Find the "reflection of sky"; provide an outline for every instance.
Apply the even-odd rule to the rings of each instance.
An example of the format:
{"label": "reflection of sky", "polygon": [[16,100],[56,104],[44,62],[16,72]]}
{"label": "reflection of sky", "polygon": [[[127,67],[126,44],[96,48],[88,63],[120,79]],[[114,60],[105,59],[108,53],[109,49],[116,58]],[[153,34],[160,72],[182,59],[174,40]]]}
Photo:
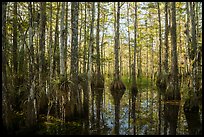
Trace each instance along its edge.
{"label": "reflection of sky", "polygon": [[[156,90],[149,87],[148,89],[140,89],[138,94],[136,98],[136,133],[137,135],[152,134],[157,134],[158,122],[158,103],[157,92]],[[114,131],[113,131],[115,123],[115,110],[112,95],[110,94],[110,90],[105,86],[106,87],[105,91],[106,97],[106,104],[104,109],[102,106],[101,116],[103,112],[103,114],[105,125],[109,128],[105,130],[104,133],[110,135],[114,134]],[[120,107],[120,117],[119,122],[120,126],[119,133],[122,135],[127,135],[129,134],[128,123],[129,110],[128,95],[128,90],[126,90],[121,100]],[[177,128],[177,134],[185,134],[189,131],[186,130],[187,126],[187,124],[183,117],[184,117],[182,107],[180,107],[180,118],[178,118],[178,122],[179,124]],[[131,117],[130,122],[130,133],[132,136],[133,132],[133,120]],[[146,91],[148,90],[149,95],[148,100],[148,107],[147,109],[147,104]],[[164,121],[163,116],[161,119],[162,121],[162,127],[164,123]],[[139,100],[140,93],[141,95],[141,103]],[[153,98],[151,98],[151,92],[153,92]],[[162,135],[163,134],[163,130],[161,130]],[[152,107],[151,109],[152,105],[153,103],[153,109]],[[163,106],[162,108],[162,113],[163,111]],[[138,108],[139,103],[140,107]],[[153,113],[150,112],[153,111]],[[101,127],[103,127],[102,124]],[[166,129],[169,130],[169,128]]]}

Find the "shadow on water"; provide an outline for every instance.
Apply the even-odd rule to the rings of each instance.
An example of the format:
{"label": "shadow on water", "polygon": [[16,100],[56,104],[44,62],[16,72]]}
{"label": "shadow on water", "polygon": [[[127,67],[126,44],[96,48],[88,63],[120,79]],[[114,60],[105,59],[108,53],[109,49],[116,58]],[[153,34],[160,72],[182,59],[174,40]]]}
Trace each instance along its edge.
{"label": "shadow on water", "polygon": [[164,112],[165,128],[165,132],[164,130],[165,134],[166,134],[168,127],[169,129],[169,134],[172,135],[176,135],[177,124],[178,120],[179,104],[173,104],[166,102],[164,104]]}
{"label": "shadow on water", "polygon": [[102,105],[103,95],[102,97],[104,89],[98,89],[96,92],[96,108],[97,114],[96,115],[96,119],[97,133],[100,134],[101,134],[101,128],[100,130],[101,127],[101,123],[100,125],[101,121],[101,109]]}
{"label": "shadow on water", "polygon": [[[90,134],[98,134],[100,135],[102,131],[101,131],[103,126],[102,123],[102,118],[101,118],[102,116],[101,111],[103,108],[103,96],[104,88],[96,88],[94,89],[93,90],[94,95],[93,93],[92,96],[92,101],[90,102],[92,102],[91,106],[92,104],[91,111],[91,121],[92,133]],[[95,103],[94,105],[94,101],[95,99]]]}
{"label": "shadow on water", "polygon": [[[111,135],[109,134],[118,135],[120,134],[125,135],[143,135],[147,134],[156,135],[161,135],[196,134],[203,131],[198,131],[200,126],[202,127],[200,120],[199,114],[185,113],[184,115],[183,104],[184,104],[182,99],[180,102],[170,101],[163,101],[163,96],[157,93],[157,89],[153,86],[139,88],[137,97],[131,94],[128,90],[124,91],[124,95],[123,96],[111,93],[109,88],[105,87],[104,89],[95,89],[90,97],[89,104],[89,109],[88,118],[85,125],[83,134],[100,135]],[[121,93],[118,90],[117,93]]]}
{"label": "shadow on water", "polygon": [[136,94],[132,94],[132,112],[133,126],[133,135],[136,135],[136,111],[135,107],[136,101]]}
{"label": "shadow on water", "polygon": [[83,134],[85,135],[89,135],[89,100],[88,95],[87,84],[83,86],[84,97],[83,100],[84,104],[83,102],[84,117],[85,117],[84,121],[83,125],[84,123]]}
{"label": "shadow on water", "polygon": [[161,108],[162,96],[164,99],[164,103],[163,101],[164,105],[162,106],[164,106],[163,110],[164,122],[164,127],[163,134],[166,135],[176,135],[177,133],[178,120],[178,116],[180,105],[180,101],[171,100],[167,100],[164,98],[166,98],[164,93],[166,92],[165,89],[159,88],[158,87],[159,104],[159,130],[158,134],[161,135]]}
{"label": "shadow on water", "polygon": [[159,94],[158,90],[153,86],[146,87],[142,87],[138,88],[138,92],[137,96],[133,94],[128,90],[122,92],[118,91],[110,92],[109,86],[108,88],[109,83],[108,82],[104,88],[94,89],[88,95],[87,88],[88,87],[84,86],[83,91],[83,114],[84,118],[80,121],[70,122],[70,121],[63,123],[59,119],[49,116],[51,121],[47,121],[45,116],[43,125],[39,125],[39,129],[36,134],[44,134],[49,135],[53,134],[72,135],[119,135],[161,135],[176,135],[180,134],[184,135],[189,134],[193,135],[202,134],[202,121],[200,117],[200,110],[192,111],[188,111],[183,108],[184,101],[182,99],[180,102],[170,101],[163,101],[163,96]]}
{"label": "shadow on water", "polygon": [[[95,116],[94,121],[90,122],[90,134],[95,134],[99,135],[103,134],[107,135],[111,134],[116,135],[122,134],[123,135],[143,135],[147,134],[156,135],[175,135],[182,134],[180,135],[193,134],[202,134],[200,118],[199,113],[186,113],[183,109],[184,100],[178,101],[163,101],[163,97],[154,86],[147,87],[138,89],[138,95],[137,97],[131,94],[128,90],[124,91],[124,95],[117,96],[116,92],[110,94],[110,90],[106,87],[102,90],[94,90],[94,101],[90,100],[90,109],[89,114]],[[117,93],[121,93],[118,90]],[[93,105],[91,102],[95,102]]]}
{"label": "shadow on water", "polygon": [[114,134],[119,135],[120,123],[119,124],[120,114],[120,104],[122,96],[124,93],[124,91],[117,91],[117,93],[115,94],[112,93],[112,95],[114,99],[115,113],[115,121]]}
{"label": "shadow on water", "polygon": [[197,102],[193,100],[190,104],[190,100],[192,99],[187,99],[184,105],[184,113],[187,121],[188,127],[188,131],[190,135],[202,135],[202,124],[200,118],[199,110],[199,106],[197,105],[192,105],[192,102]]}

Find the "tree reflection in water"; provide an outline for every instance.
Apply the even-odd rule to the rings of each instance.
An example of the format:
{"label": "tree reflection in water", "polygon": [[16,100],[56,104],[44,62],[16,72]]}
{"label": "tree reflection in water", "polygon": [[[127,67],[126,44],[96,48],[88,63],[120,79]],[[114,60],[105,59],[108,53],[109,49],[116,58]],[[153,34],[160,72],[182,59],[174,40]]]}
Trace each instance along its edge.
{"label": "tree reflection in water", "polygon": [[96,122],[97,134],[101,134],[101,124],[100,126],[101,119],[100,121],[101,111],[102,103],[103,97],[102,99],[103,95],[102,97],[103,93],[103,90],[105,89],[101,88],[99,88],[95,90],[96,92],[95,91],[96,95],[96,112],[97,110],[96,117]]}
{"label": "tree reflection in water", "polygon": [[198,104],[196,104],[197,102],[193,99],[187,99],[184,105],[184,113],[187,121],[188,127],[188,131],[190,135],[202,135],[202,124],[200,120],[199,109],[199,108]]}
{"label": "tree reflection in water", "polygon": [[[128,90],[124,91],[124,95],[119,96],[115,94],[113,98],[113,96],[108,88],[94,90],[94,97],[90,96],[90,101],[88,98],[84,98],[84,115],[87,117],[83,119],[83,133],[80,129],[75,133],[70,131],[65,133],[92,135],[108,135],[112,134],[121,135],[163,135],[194,134],[202,134],[201,126],[202,127],[200,116],[200,112],[196,113],[186,113],[184,114],[185,110],[183,110],[183,99],[179,102],[171,101],[163,101],[162,98],[164,96],[159,97],[156,89],[150,86],[148,89],[148,100],[146,94],[147,88],[142,88],[138,89],[138,95],[136,96],[130,92]],[[70,130],[70,128],[63,128],[66,130]],[[149,104],[147,107],[147,99]],[[117,93],[121,93],[118,90]]]}
{"label": "tree reflection in water", "polygon": [[[170,127],[169,130],[169,134],[172,135],[176,135],[176,131],[177,127],[178,118],[179,104],[177,103],[165,102],[164,107],[165,108],[164,111],[165,127],[166,129],[164,130],[168,129],[168,126]],[[166,125],[167,123],[168,125]]]}

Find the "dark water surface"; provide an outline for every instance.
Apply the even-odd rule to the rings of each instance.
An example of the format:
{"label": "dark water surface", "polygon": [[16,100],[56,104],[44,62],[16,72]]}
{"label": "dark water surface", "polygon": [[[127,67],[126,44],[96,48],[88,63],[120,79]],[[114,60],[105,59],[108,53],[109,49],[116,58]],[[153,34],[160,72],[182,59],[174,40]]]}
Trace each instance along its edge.
{"label": "dark water surface", "polygon": [[[101,106],[97,108],[97,101],[92,102],[91,109],[94,105],[94,113],[90,114],[91,117],[94,117],[94,120],[90,122],[91,127],[90,134],[103,134],[107,135],[118,134],[117,129],[121,135],[161,135],[168,134],[185,135],[189,134],[190,130],[192,130],[192,125],[197,128],[203,128],[201,127],[195,126],[199,124],[195,119],[191,120],[192,122],[188,125],[184,112],[183,108],[186,91],[185,87],[181,83],[181,93],[182,99],[178,102],[174,101],[164,102],[162,96],[158,97],[160,96],[156,87],[152,85],[141,87],[137,90],[139,90],[135,100],[132,101],[129,90],[126,90],[120,102],[119,126],[115,125],[115,106],[112,95],[110,94],[109,83],[106,83],[103,95],[101,101]],[[196,118],[201,122],[202,116],[202,112],[200,112],[200,117]],[[97,111],[100,111],[100,117],[97,117]],[[96,124],[99,120],[99,127],[94,127]],[[135,104],[135,109],[131,106]],[[100,133],[98,132],[100,128]]]}
{"label": "dark water surface", "polygon": [[[188,123],[183,108],[185,99],[187,96],[186,90],[187,90],[185,86],[181,84],[181,95],[182,99],[178,102],[174,101],[168,102],[163,101],[163,97],[159,95],[157,89],[154,85],[144,86],[138,88],[138,93],[135,99],[133,101],[129,90],[126,90],[120,102],[119,113],[118,110],[115,114],[115,105],[109,88],[111,83],[105,81],[105,87],[102,91],[100,95],[97,95],[95,90],[93,97],[90,92],[89,105],[89,120],[85,122],[85,121],[72,123],[67,125],[58,123],[58,126],[50,126],[47,123],[47,130],[45,134],[80,134],[113,135],[117,134],[124,135],[165,135],[173,134],[180,135],[197,134],[202,127],[202,112],[203,111],[199,110],[199,115],[196,116],[190,115],[190,119]],[[119,119],[114,119],[118,112]],[[119,121],[119,124],[115,125],[115,120]]]}
{"label": "dark water surface", "polygon": [[[156,135],[173,134],[180,135],[184,135],[189,134],[189,130],[191,130],[192,126],[189,126],[186,119],[183,108],[184,103],[184,99],[178,102],[174,101],[169,102],[165,102],[160,98],[158,93],[156,87],[150,85],[145,87],[140,88],[135,100],[135,110],[132,109],[132,105],[134,102],[129,95],[129,90],[126,90],[122,98],[120,103],[119,126],[119,134],[124,135],[149,135],[147,134]],[[100,128],[102,132],[100,134],[110,135],[113,134],[117,134],[114,129],[115,123],[115,114],[113,97],[110,93],[109,87],[110,86],[106,85],[104,92],[102,103],[102,107],[100,109],[101,113],[100,120]],[[200,115],[189,124],[193,124],[196,126],[196,120],[197,118],[200,122],[202,118],[202,114],[200,111]],[[184,93],[186,92],[181,87],[181,92],[182,98],[185,98]],[[97,108],[95,104],[90,104],[94,106],[94,117],[96,114]],[[96,129],[92,129],[90,134],[98,134]],[[92,122],[89,124],[93,125],[96,123]],[[198,126],[197,126],[197,128],[203,128]],[[95,116],[95,120],[97,120],[96,118]],[[193,119],[193,114],[192,117]]]}

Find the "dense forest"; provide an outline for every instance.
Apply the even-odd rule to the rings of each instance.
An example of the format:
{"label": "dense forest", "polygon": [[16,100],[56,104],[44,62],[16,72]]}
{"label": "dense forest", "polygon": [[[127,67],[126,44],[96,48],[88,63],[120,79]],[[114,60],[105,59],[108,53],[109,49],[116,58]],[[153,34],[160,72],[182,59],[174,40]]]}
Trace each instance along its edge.
{"label": "dense forest", "polygon": [[20,135],[27,134],[46,135],[61,134],[71,135],[81,134],[102,134],[106,135],[115,134],[135,135],[152,134],[156,135],[165,134],[202,134],[202,2],[2,2],[2,114],[3,134],[13,134]]}

